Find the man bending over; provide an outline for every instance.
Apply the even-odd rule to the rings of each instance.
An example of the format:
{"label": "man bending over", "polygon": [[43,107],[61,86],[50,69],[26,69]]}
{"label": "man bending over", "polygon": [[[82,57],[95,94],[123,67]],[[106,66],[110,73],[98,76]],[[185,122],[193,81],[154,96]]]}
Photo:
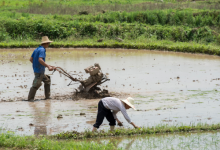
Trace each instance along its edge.
{"label": "man bending over", "polygon": [[[119,126],[123,126],[122,122],[118,120],[117,116],[116,115],[120,110],[122,114],[129,124],[133,125],[134,128],[140,128],[134,124],[129,117],[126,110],[130,108],[132,108],[135,110],[136,110],[134,106],[129,102],[134,99],[130,98],[132,97],[129,97],[125,100],[120,100],[116,98],[112,97],[106,97],[99,101],[98,106],[98,112],[96,122],[93,126],[93,130],[91,131],[96,131],[102,123],[104,119],[105,116],[108,121],[110,126],[110,130],[114,130],[115,125],[117,120]],[[112,113],[111,111],[112,109]]]}

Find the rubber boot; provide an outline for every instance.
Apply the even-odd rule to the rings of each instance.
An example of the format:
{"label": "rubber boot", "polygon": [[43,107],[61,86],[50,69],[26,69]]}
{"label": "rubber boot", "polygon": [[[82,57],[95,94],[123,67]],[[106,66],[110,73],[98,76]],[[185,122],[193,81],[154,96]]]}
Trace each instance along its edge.
{"label": "rubber boot", "polygon": [[33,102],[34,102],[34,100],[37,90],[36,89],[32,87],[32,89],[31,87],[29,93],[28,97],[28,101]]}
{"label": "rubber boot", "polygon": [[50,96],[50,84],[44,84],[44,88],[45,96],[45,101],[47,99],[51,99]]}
{"label": "rubber boot", "polygon": [[114,131],[115,126],[110,126],[110,131]]}

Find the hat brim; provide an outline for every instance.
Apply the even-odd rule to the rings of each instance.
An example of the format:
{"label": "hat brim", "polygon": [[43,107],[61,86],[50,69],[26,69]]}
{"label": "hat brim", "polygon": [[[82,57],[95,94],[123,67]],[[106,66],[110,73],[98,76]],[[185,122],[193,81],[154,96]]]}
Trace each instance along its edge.
{"label": "hat brim", "polygon": [[54,42],[52,41],[43,41],[45,42],[41,42],[41,44],[50,43]]}
{"label": "hat brim", "polygon": [[125,103],[129,106],[135,110],[137,109],[133,106],[135,105],[133,105],[129,102],[125,100],[120,100]]}

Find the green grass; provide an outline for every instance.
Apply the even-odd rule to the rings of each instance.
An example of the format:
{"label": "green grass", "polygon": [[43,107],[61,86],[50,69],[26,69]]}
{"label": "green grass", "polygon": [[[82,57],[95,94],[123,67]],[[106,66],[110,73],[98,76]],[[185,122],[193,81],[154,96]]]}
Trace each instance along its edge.
{"label": "green grass", "polygon": [[25,136],[17,136],[11,133],[4,133],[0,134],[0,149],[1,147],[5,148],[22,149],[31,149],[46,150],[44,149],[50,150],[69,149],[88,150],[104,150],[102,149],[109,150],[116,149],[111,143],[107,144],[102,144],[95,142],[77,141],[69,140],[59,141],[50,139],[45,137]]}
{"label": "green grass", "polygon": [[[187,52],[195,52],[209,54],[215,54],[219,55],[218,53],[220,42],[220,12],[216,11],[199,11],[195,16],[192,10],[177,11],[173,9],[174,10],[158,11],[132,12],[131,13],[125,12],[122,13],[118,12],[110,12],[105,14],[95,15],[91,15],[84,17],[63,15],[34,15],[22,13],[8,12],[0,12],[0,47],[4,48],[35,47],[37,42],[31,42],[34,41],[39,41],[42,36],[45,35],[56,42],[52,44],[52,47],[86,47],[121,48],[146,49],[152,49],[176,51]],[[123,39],[123,42],[116,42],[115,37]],[[97,43],[97,39],[104,39],[103,43]]]}
{"label": "green grass", "polygon": [[[118,42],[115,40],[105,40],[101,43],[97,42],[97,39],[86,39],[81,41],[73,40],[67,40],[69,41],[62,40],[58,40],[51,44],[50,47],[53,48],[58,48],[62,47],[67,48],[71,47],[76,48],[82,47],[95,48],[115,48],[136,49],[140,49],[157,50],[168,51],[181,52],[196,53],[200,53],[214,55],[219,55],[220,57],[220,51],[219,46],[213,45],[204,45],[200,43],[190,42],[175,42],[164,40],[160,40],[156,41],[152,39],[143,39],[129,40],[125,40],[122,42]],[[19,41],[1,42],[0,44],[0,48],[35,48],[39,45],[40,41],[33,41],[25,40],[23,41]]]}
{"label": "green grass", "polygon": [[210,124],[204,124],[200,123],[196,125],[193,124],[189,126],[183,126],[185,125],[179,126],[161,125],[159,125],[151,127],[143,127],[138,129],[134,129],[126,128],[116,129],[116,130],[111,132],[111,131],[106,132],[102,130],[94,133],[90,131],[81,132],[72,131],[74,132],[66,132],[58,134],[52,137],[59,139],[81,139],[92,138],[99,137],[97,138],[112,136],[125,136],[125,135],[129,136],[134,135],[153,134],[173,133],[186,132],[193,132],[208,131],[212,131],[219,130],[220,128],[220,124],[214,124],[208,125]]}
{"label": "green grass", "polygon": [[[43,4],[50,5],[48,4],[63,5],[69,6],[82,5],[91,5],[114,4],[138,4],[146,2],[155,2],[152,0],[3,0],[0,2],[0,6],[3,7],[10,7],[14,8],[21,7],[27,7],[32,4],[36,4],[35,5],[39,4]],[[196,1],[200,3],[202,3],[200,2],[207,4],[218,4],[218,1],[214,0],[211,0],[207,2],[200,1]],[[176,0],[164,0],[164,2],[178,3],[178,1]],[[188,2],[185,0],[185,1],[183,0],[182,3],[184,2]]]}
{"label": "green grass", "polygon": [[[78,15],[77,12],[74,16],[70,12],[65,15],[58,15],[59,13],[53,15],[53,10],[45,9],[44,6],[47,7],[57,4],[61,5],[64,4],[70,8],[87,3],[88,6],[97,7],[93,5],[89,2],[96,2],[103,5],[112,2],[108,1],[101,1],[97,0],[91,1],[66,1],[61,0],[53,1],[49,0],[41,1],[29,0],[31,1],[12,1],[6,0],[4,5],[2,4],[1,9],[5,8],[14,7],[16,3],[24,5],[20,8],[2,11],[0,8],[0,48],[7,48],[36,47],[38,41],[45,35],[56,42],[51,45],[53,47],[87,47],[114,48],[153,49],[197,53],[201,53],[219,55],[220,35],[220,11],[205,9],[173,9],[158,9],[139,11],[142,9],[130,11],[108,11],[104,13],[98,13],[86,15]],[[48,11],[47,16],[37,12],[28,12],[27,10],[30,6],[37,10],[41,8]],[[125,7],[129,2],[128,0],[116,1]],[[144,1],[138,0],[136,1],[132,1],[131,7],[136,8],[135,5]],[[115,37],[125,40],[122,42],[116,42]],[[99,39],[105,39],[102,43],[95,42]],[[172,4],[182,4],[172,0]],[[43,3],[42,7],[37,5]]]}
{"label": "green grass", "polygon": [[[132,135],[136,135],[136,138],[140,137],[140,135],[162,135],[172,133],[185,133],[196,132],[200,133],[203,131],[215,131],[220,129],[220,124],[215,124],[211,125],[205,124],[196,124],[198,125],[183,126],[185,125],[179,126],[160,125],[152,127],[144,127],[140,129],[117,129],[111,132],[101,131],[94,133],[90,131],[81,132],[81,133],[75,131],[73,132],[69,132],[61,133],[56,135],[48,136],[18,136],[10,132],[0,134],[0,148],[21,149],[34,149],[43,150],[47,149],[49,150],[68,149],[91,150],[89,149],[100,150],[116,149],[120,148],[117,143],[109,141],[110,142],[100,142],[100,138],[105,137],[109,139],[113,137],[120,137],[125,136],[135,137]],[[149,141],[155,139],[155,137],[150,136],[146,136]],[[169,138],[177,137],[177,134],[172,134]],[[142,141],[141,143],[146,145],[145,140],[138,139]],[[86,140],[87,138],[90,139],[92,138],[93,141]],[[80,140],[74,140],[76,139],[82,139]],[[159,144],[154,142],[153,142],[155,144]],[[187,139],[191,139],[190,137]],[[141,144],[135,145],[137,146]],[[160,139],[159,137],[156,138]],[[206,133],[208,132],[203,132]]]}
{"label": "green grass", "polygon": [[[23,39],[33,39],[31,40],[39,39],[41,36],[46,35],[53,39],[66,39],[70,37],[74,37],[78,39],[86,37],[95,38],[111,38],[119,37],[123,39],[128,39],[132,40],[144,36],[143,38],[150,38],[154,37],[156,41],[157,40],[167,40],[185,42],[191,41],[202,42],[205,44],[210,43],[219,43],[220,38],[219,33],[220,18],[220,14],[215,17],[205,16],[203,17],[203,21],[196,22],[192,15],[188,16],[193,20],[187,20],[190,19],[186,16],[180,20],[174,16],[173,18],[170,18],[165,15],[163,19],[157,19],[156,17],[150,18],[149,17],[155,14],[146,12],[146,14],[142,16],[142,18],[129,18],[128,16],[125,18],[121,17],[121,22],[117,20],[114,16],[109,19],[104,19],[106,22],[100,19],[101,22],[87,22],[90,20],[78,20],[73,18],[68,21],[55,19],[49,16],[41,17],[23,17],[11,16],[9,16],[13,14],[2,15],[6,17],[0,17],[1,28],[0,29],[0,41],[4,41],[8,39],[14,39],[18,38]],[[137,12],[136,17],[139,15]],[[110,21],[114,19],[114,22]]]}
{"label": "green grass", "polygon": [[[11,6],[20,6],[24,7],[29,5],[32,4],[39,4],[43,3],[50,4],[58,4],[71,6],[78,5],[86,5],[103,4],[107,4],[116,3],[127,4],[129,1],[130,0],[117,0],[119,1],[111,0],[113,1],[105,0],[12,0],[3,0],[1,4],[3,7],[3,2],[4,4],[4,6],[10,7]],[[129,2],[134,4],[136,3],[147,2],[144,0],[133,0]],[[153,0],[149,0],[147,1],[151,1]]]}
{"label": "green grass", "polygon": [[7,10],[13,10],[38,14],[76,14],[81,11],[87,11],[93,13],[101,12],[102,10],[109,11],[127,11],[152,10],[175,9],[183,9],[188,8],[204,10],[203,9],[209,10],[213,9],[215,10],[219,10],[220,6],[219,1],[217,0],[202,1],[197,1],[193,3],[191,1],[185,0],[180,1],[178,0],[163,0],[163,2],[160,2],[160,0],[155,1],[153,0],[2,0],[0,3],[0,10],[4,11]]}
{"label": "green grass", "polygon": [[[13,138],[10,137],[14,135],[10,135],[5,139],[9,139],[6,143],[10,140],[10,145],[0,146],[0,150],[14,149],[18,150],[19,149],[37,149],[42,150],[46,149],[50,150],[67,149],[79,149],[79,150],[83,149],[87,150],[88,149],[127,149],[135,150],[140,149],[205,149],[219,149],[219,141],[220,139],[219,132],[209,132],[191,133],[169,134],[142,135],[134,136],[127,136],[115,138],[116,137],[111,137],[100,139],[102,140],[96,138],[92,140],[88,140],[84,141],[80,140],[76,141],[72,140],[53,140],[40,137],[41,138],[32,137],[28,137],[25,139],[29,138],[39,144],[29,145],[35,143],[28,140],[26,140],[26,144],[23,144],[22,148],[17,144],[13,145],[14,141],[22,140],[25,137],[16,136]],[[42,144],[44,141],[46,144]],[[47,147],[46,143],[49,144]],[[6,136],[7,134],[3,134]]]}

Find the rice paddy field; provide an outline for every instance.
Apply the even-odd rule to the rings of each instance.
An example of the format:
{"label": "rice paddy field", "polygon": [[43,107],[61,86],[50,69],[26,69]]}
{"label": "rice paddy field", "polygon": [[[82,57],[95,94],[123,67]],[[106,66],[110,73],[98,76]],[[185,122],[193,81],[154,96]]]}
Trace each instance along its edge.
{"label": "rice paddy field", "polygon": [[[61,149],[112,149],[129,149],[133,150],[152,149],[194,149],[199,150],[220,149],[219,99],[220,93],[219,59],[220,53],[220,0],[214,0],[126,0],[1,0],[0,5],[0,112],[0,150],[7,149],[37,149],[41,150],[48,149],[52,150]],[[81,72],[86,67],[96,62],[100,64],[104,71],[111,79],[109,83],[105,83],[102,87],[107,89],[115,96],[121,98],[128,96],[135,98],[135,104],[137,111],[129,110],[128,112],[135,123],[142,128],[134,129],[126,122],[122,128],[117,126],[115,131],[109,131],[108,122],[105,120],[99,131],[92,134],[91,129],[95,121],[97,110],[97,104],[100,99],[96,99],[72,101],[71,95],[76,85],[69,87],[69,80],[57,74],[52,75],[52,100],[29,103],[20,101],[26,97],[33,79],[32,67],[28,61],[31,54],[41,41],[41,37],[47,35],[53,42],[47,50],[47,62],[78,73],[85,79],[88,75]],[[41,86],[36,98],[42,98],[44,93]],[[64,115],[60,120],[56,117],[60,114]],[[124,121],[121,113],[118,117]]]}

